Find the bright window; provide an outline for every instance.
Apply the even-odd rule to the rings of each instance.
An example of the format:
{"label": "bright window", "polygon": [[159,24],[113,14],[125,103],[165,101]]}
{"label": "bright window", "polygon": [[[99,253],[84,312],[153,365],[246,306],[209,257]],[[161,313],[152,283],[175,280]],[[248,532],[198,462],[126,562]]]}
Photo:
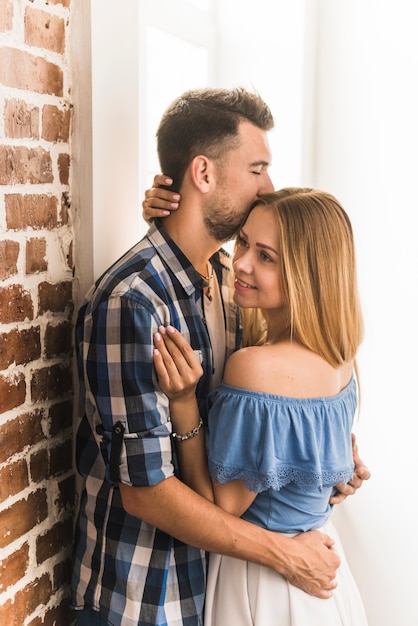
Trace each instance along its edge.
{"label": "bright window", "polygon": [[[154,174],[159,171],[159,167],[156,150],[155,133],[164,110],[175,98],[188,89],[207,86],[209,82],[209,52],[206,46],[197,45],[183,38],[150,25],[146,30],[147,64],[145,72],[145,79],[140,81],[144,86],[145,97],[141,99],[140,118],[140,135],[139,140],[144,149],[143,155],[144,159],[145,188],[151,184]],[[169,51],[170,67],[175,67],[175,71],[163,72],[167,58],[167,51]]]}

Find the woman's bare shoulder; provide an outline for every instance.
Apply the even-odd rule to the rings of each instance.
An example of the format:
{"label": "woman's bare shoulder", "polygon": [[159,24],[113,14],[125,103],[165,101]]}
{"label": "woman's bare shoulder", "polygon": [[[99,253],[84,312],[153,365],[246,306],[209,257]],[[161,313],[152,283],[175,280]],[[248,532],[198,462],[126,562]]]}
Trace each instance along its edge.
{"label": "woman's bare shoulder", "polygon": [[352,374],[353,365],[348,363],[339,368],[335,368],[318,355],[303,347],[291,342],[283,342],[279,344],[249,347],[239,350],[231,356],[226,365],[224,377],[224,382],[229,385],[256,391],[292,397],[314,397],[331,396],[336,394],[347,385]]}
{"label": "woman's bare shoulder", "polygon": [[224,381],[226,384],[256,391],[260,389],[260,382],[265,378],[268,368],[269,354],[266,346],[251,346],[239,350],[232,355],[228,360],[225,368],[224,377]]}

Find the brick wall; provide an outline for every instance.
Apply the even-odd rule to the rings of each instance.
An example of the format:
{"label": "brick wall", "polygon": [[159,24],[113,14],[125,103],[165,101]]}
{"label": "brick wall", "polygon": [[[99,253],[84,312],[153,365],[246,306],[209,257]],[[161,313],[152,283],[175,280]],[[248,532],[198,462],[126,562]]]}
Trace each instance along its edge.
{"label": "brick wall", "polygon": [[70,0],[0,0],[0,624],[7,626],[68,626],[73,622],[69,604],[69,584],[74,498],[74,475],[72,469],[72,359],[73,267],[72,250],[73,234],[70,186],[70,132],[72,119],[71,78],[69,55]]}

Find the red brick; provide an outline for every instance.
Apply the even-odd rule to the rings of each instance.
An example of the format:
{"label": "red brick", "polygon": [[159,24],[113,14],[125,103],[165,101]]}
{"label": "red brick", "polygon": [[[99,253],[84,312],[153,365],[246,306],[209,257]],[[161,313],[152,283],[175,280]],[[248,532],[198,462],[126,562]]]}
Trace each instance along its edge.
{"label": "red brick", "polygon": [[4,114],[5,124],[5,136],[11,138],[22,138],[39,139],[39,108],[21,100],[14,99],[6,101]]}
{"label": "red brick", "polygon": [[69,210],[71,207],[71,203],[69,193],[66,191],[62,193],[61,199],[61,203],[60,220],[62,225],[64,225],[68,224],[68,220]]}
{"label": "red brick", "polygon": [[29,484],[28,467],[25,459],[19,459],[21,460],[9,463],[0,468],[0,502],[2,502],[10,496],[14,495],[24,490]]}
{"label": "red brick", "polygon": [[[70,434],[68,439],[63,443],[53,446],[48,450],[44,448],[31,455],[30,462],[30,474],[33,482],[38,483],[44,480],[48,480],[67,473],[72,470],[72,438]],[[61,509],[69,507],[70,500],[68,499],[69,493],[62,492],[55,503]]]}
{"label": "red brick", "polygon": [[70,184],[69,183],[70,157],[68,153],[61,153],[58,157],[58,166],[60,183],[66,185]]}
{"label": "red brick", "polygon": [[20,247],[19,243],[11,240],[2,240],[0,243],[0,280],[4,280],[9,277],[17,274],[17,262],[19,254]]}
{"label": "red brick", "polygon": [[4,32],[12,30],[13,22],[13,0],[0,0],[0,32]]}
{"label": "red brick", "polygon": [[33,613],[38,606],[47,604],[52,594],[52,587],[50,578],[48,574],[44,574],[41,578],[36,579],[27,585],[24,589],[17,591],[13,599],[0,606],[0,624],[11,626],[21,626],[26,623],[26,617]]}
{"label": "red brick", "polygon": [[75,613],[71,606],[68,598],[64,598],[60,605],[51,608],[45,612],[44,618],[38,617],[29,622],[27,626],[70,626],[75,623]]}
{"label": "red brick", "polygon": [[15,375],[15,374],[9,377],[0,376],[0,414],[17,407],[21,405],[25,402],[26,392],[26,385],[23,373]]}
{"label": "red brick", "polygon": [[63,443],[50,449],[50,473],[51,477],[60,475],[66,473],[72,469],[72,439],[69,439]]}
{"label": "red brick", "polygon": [[73,405],[71,401],[66,401],[54,404],[49,409],[49,417],[50,423],[49,432],[50,436],[56,436],[72,426],[73,410]]}
{"label": "red brick", "polygon": [[0,333],[0,369],[5,369],[14,362],[17,365],[30,363],[29,362],[40,358],[41,354],[40,327],[33,327],[21,330],[15,329],[7,333]]}
{"label": "red brick", "polygon": [[[28,532],[34,529],[41,522],[47,518],[48,514],[48,508],[46,494],[46,490],[39,490],[30,494],[26,500],[20,500],[16,502],[7,509],[0,511],[0,547],[5,547]],[[0,623],[3,623],[0,618]]]}
{"label": "red brick", "polygon": [[[72,312],[72,285],[68,288],[63,281],[71,282],[72,256],[70,238],[64,238],[61,254],[60,276],[54,282],[64,285],[41,288],[35,296],[40,278],[32,275],[49,270],[56,256],[48,242],[58,247],[61,236],[58,228],[66,225],[72,231],[69,209],[71,108],[70,93],[72,86],[71,68],[66,68],[64,56],[70,19],[70,0],[27,0],[23,2],[0,0],[0,33],[6,33],[0,46],[0,83],[5,92],[0,107],[0,126],[6,139],[0,142],[0,185],[7,186],[0,195],[0,203],[3,207],[3,236],[0,243],[0,331],[0,367],[12,369],[14,363],[20,378],[0,376],[0,442],[0,500],[13,494],[13,505],[0,512],[0,540],[12,554],[2,559],[4,550],[0,547],[0,625],[12,626],[69,626],[74,623],[74,613],[69,606],[71,563],[69,556],[72,537],[71,519],[74,508],[74,476],[69,461],[71,442],[71,408],[72,384],[70,316]],[[31,299],[38,297],[45,314],[41,333],[38,320],[32,321],[39,304]],[[14,404],[28,413],[8,420],[4,412]],[[35,398],[41,398],[38,411],[27,411],[34,406],[28,391],[30,377]],[[54,367],[39,369],[38,358],[54,358]],[[44,559],[42,569],[34,564],[36,547],[40,558]],[[47,115],[55,111],[54,125],[48,126]],[[58,195],[50,201],[42,199],[52,194]],[[24,501],[27,494],[37,488],[37,492]],[[7,601],[3,598],[4,590],[10,590]],[[55,231],[51,240],[46,231]],[[14,191],[14,201],[6,198]],[[31,544],[24,543],[30,535]],[[56,522],[68,517],[61,525]],[[62,191],[68,191],[66,201]],[[55,367],[58,359],[64,362]]]}
{"label": "red brick", "polygon": [[28,7],[25,13],[25,43],[28,45],[46,49],[61,54],[65,51],[65,25],[63,19],[41,10]]}
{"label": "red brick", "polygon": [[45,272],[48,268],[48,263],[46,259],[46,238],[31,238],[26,243],[26,274],[33,274],[41,272]]}
{"label": "red brick", "polygon": [[69,8],[71,3],[71,0],[49,0],[50,4],[56,4],[54,5],[60,4],[64,7]]}
{"label": "red brick", "polygon": [[[24,543],[19,549],[0,561],[0,590],[3,592],[9,587],[17,583],[19,580],[23,578],[27,570],[29,561],[29,547],[27,543]],[[5,626],[7,626],[8,622],[4,622]]]}
{"label": "red brick", "polygon": [[31,477],[34,483],[38,483],[48,478],[50,474],[49,469],[49,454],[47,449],[41,449],[31,455],[30,462],[30,471]]}
{"label": "red brick", "polygon": [[46,229],[51,230],[57,227],[58,223],[57,215],[58,207],[57,197],[44,194],[6,194],[5,199],[7,228],[11,230],[25,230],[30,227],[35,230],[42,229]]}
{"label": "red brick", "polygon": [[12,420],[10,420],[0,426],[0,463],[6,462],[10,457],[23,451],[27,446],[36,444],[46,438],[42,429],[42,423],[43,411],[37,410],[32,413],[24,414]]}
{"label": "red brick", "polygon": [[53,105],[44,105],[42,112],[42,138],[50,142],[68,142],[69,140],[71,113],[71,109],[63,110]]}
{"label": "red brick", "polygon": [[57,65],[49,62],[43,58],[15,48],[9,47],[2,47],[0,58],[0,84],[7,86],[39,93],[59,96],[63,96],[63,72]]}
{"label": "red brick", "polygon": [[72,325],[68,322],[64,322],[55,326],[50,324],[46,327],[44,344],[45,346],[45,358],[49,359],[57,356],[61,354],[69,353],[71,352],[72,338]]}
{"label": "red brick", "polygon": [[21,285],[14,284],[7,287],[0,288],[0,323],[10,323],[34,319],[33,318],[33,304],[30,294],[26,291],[24,291]]}
{"label": "red brick", "polygon": [[41,564],[46,560],[54,555],[58,554],[72,543],[73,531],[72,518],[68,517],[65,521],[57,523],[53,526],[43,535],[38,537],[36,541],[36,553],[37,563]]}
{"label": "red brick", "polygon": [[39,314],[42,314],[48,311],[55,313],[64,312],[67,307],[72,308],[72,283],[67,281],[56,284],[52,284],[47,282],[42,282],[38,288],[39,310]]}
{"label": "red brick", "polygon": [[54,505],[56,506],[59,513],[62,511],[73,512],[75,508],[75,494],[76,492],[75,477],[73,473],[72,475],[65,479],[61,481],[58,485],[59,493],[59,497],[54,501]]}
{"label": "red brick", "polygon": [[52,163],[50,153],[42,148],[29,148],[22,146],[3,146],[0,146],[0,185],[9,185],[30,183],[35,184],[49,183],[53,182]]}
{"label": "red brick", "polygon": [[74,270],[73,251],[73,242],[71,241],[68,249],[67,260],[68,267]]}
{"label": "red brick", "polygon": [[71,580],[72,570],[72,563],[71,558],[67,558],[57,563],[54,567],[54,589],[58,589],[61,587],[69,584]]}
{"label": "red brick", "polygon": [[72,375],[71,368],[60,364],[36,370],[32,373],[31,388],[31,396],[32,402],[38,402],[48,400],[53,400],[70,392],[72,388]]}

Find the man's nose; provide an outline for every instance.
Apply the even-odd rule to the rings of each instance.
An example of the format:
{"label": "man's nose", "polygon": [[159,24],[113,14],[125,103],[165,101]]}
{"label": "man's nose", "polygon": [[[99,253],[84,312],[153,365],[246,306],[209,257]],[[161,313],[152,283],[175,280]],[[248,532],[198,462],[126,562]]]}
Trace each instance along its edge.
{"label": "man's nose", "polygon": [[274,187],[270,177],[267,171],[263,179],[263,183],[260,187],[258,194],[258,196],[260,196],[267,193],[270,193],[274,191]]}

